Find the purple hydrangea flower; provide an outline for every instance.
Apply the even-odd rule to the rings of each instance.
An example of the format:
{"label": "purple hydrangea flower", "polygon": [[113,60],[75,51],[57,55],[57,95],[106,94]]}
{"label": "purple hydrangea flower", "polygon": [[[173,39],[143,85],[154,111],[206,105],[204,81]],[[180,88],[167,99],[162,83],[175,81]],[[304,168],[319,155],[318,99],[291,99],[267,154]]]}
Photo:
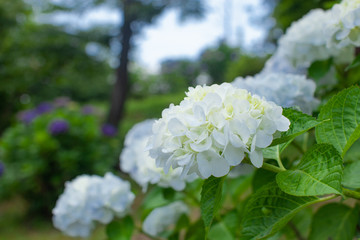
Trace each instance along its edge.
{"label": "purple hydrangea flower", "polygon": [[82,113],[85,115],[89,115],[94,113],[94,107],[90,105],[85,105],[82,109]]}
{"label": "purple hydrangea flower", "polygon": [[42,114],[49,112],[53,110],[53,106],[52,104],[47,102],[42,102],[44,103],[41,103],[37,106],[35,110],[37,114],[41,115]]}
{"label": "purple hydrangea flower", "polygon": [[103,135],[111,137],[115,136],[117,133],[117,129],[116,127],[112,125],[107,123],[108,124],[105,124],[103,125],[101,130],[102,130]]}
{"label": "purple hydrangea flower", "polygon": [[49,124],[48,131],[49,131],[51,135],[56,135],[67,132],[69,129],[69,125],[68,121],[61,119],[56,119],[58,120],[54,120]]}
{"label": "purple hydrangea flower", "polygon": [[71,101],[69,97],[68,97],[62,96],[64,97],[59,97],[54,100],[54,105],[57,107],[64,107],[68,106]]}
{"label": "purple hydrangea flower", "polygon": [[24,110],[26,111],[21,111],[17,116],[18,119],[22,122],[26,124],[30,124],[38,115],[36,111],[34,110]]}
{"label": "purple hydrangea flower", "polygon": [[4,164],[0,161],[0,177],[3,175],[5,168]]}

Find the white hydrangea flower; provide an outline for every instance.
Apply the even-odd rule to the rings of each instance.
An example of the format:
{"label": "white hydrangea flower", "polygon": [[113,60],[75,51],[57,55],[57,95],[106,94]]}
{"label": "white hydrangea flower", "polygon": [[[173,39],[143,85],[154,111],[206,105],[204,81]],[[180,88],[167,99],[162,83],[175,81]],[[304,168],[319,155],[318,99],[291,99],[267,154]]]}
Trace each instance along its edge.
{"label": "white hydrangea flower", "polygon": [[127,213],[135,197],[135,196],[130,190],[130,184],[111,173],[106,173],[104,177],[84,175],[79,176],[70,182],[66,182],[64,192],[59,198],[53,211],[53,222],[54,226],[69,236],[78,237],[88,237],[95,226],[95,222],[99,222],[105,224],[111,222],[114,216],[121,217]]}
{"label": "white hydrangea flower", "polygon": [[348,63],[352,61],[354,57],[354,48],[350,46],[341,48],[328,45],[330,37],[329,34],[324,34],[324,29],[331,20],[331,16],[330,12],[319,9],[314,9],[299,20],[291,24],[291,26],[286,30],[286,34],[279,39],[278,51],[290,61],[295,68],[308,68],[312,62],[319,60],[325,60],[334,57],[334,60],[340,63]]}
{"label": "white hydrangea flower", "polygon": [[125,172],[129,173],[132,179],[133,179],[146,191],[148,184],[156,184],[162,187],[171,187],[179,192],[184,189],[186,185],[186,181],[191,181],[195,179],[196,175],[189,176],[185,179],[181,179],[181,169],[170,169],[166,175],[162,167],[157,167],[154,158],[150,157],[147,146],[149,138],[152,134],[152,126],[155,121],[154,119],[150,120],[146,120],[135,125],[127,134],[125,138],[125,145],[120,157],[120,168]]}
{"label": "white hydrangea flower", "polygon": [[266,62],[264,68],[262,69],[261,74],[266,74],[275,72],[279,73],[298,74],[306,74],[308,69],[303,66],[300,66],[294,67],[288,58],[286,58],[285,53],[284,55],[283,50],[277,50]]}
{"label": "white hydrangea flower", "polygon": [[[290,62],[280,51],[276,51],[273,56],[268,59],[265,64],[265,66],[263,69],[259,74],[260,75],[264,75],[268,74],[277,73],[282,74],[280,73],[289,74],[306,75],[307,73],[307,67],[301,66],[294,67]],[[336,75],[336,71],[334,66],[332,66],[327,73],[327,74],[319,79],[316,84],[317,85],[322,88],[330,88],[336,84],[337,82]]]}
{"label": "white hydrangea flower", "polygon": [[360,0],[344,0],[339,4],[335,4],[331,10],[329,10],[329,19],[327,27],[325,29],[325,34],[330,34],[331,38],[329,42],[329,47],[334,45],[340,48],[350,45],[358,47],[360,46]]}
{"label": "white hydrangea flower", "polygon": [[153,126],[153,135],[150,140],[150,155],[156,159],[156,164],[164,168],[167,173],[171,167],[175,169],[181,167],[183,176],[195,173],[202,178],[207,178],[212,175],[218,177],[226,175],[229,171],[231,166],[235,166],[241,163],[246,153],[255,167],[261,167],[263,162],[262,149],[270,145],[276,132],[288,130],[290,121],[282,115],[282,108],[255,95],[251,95],[247,90],[234,88],[230,83],[224,83],[220,85],[190,87],[186,98],[178,105],[172,105],[162,112],[162,118],[156,121]]}
{"label": "white hydrangea flower", "polygon": [[238,88],[245,89],[252,93],[265,98],[266,100],[271,101],[283,107],[291,107],[298,106],[304,113],[311,114],[314,109],[318,106],[319,102],[318,100],[314,98],[314,93],[317,85],[310,79],[306,79],[305,75],[288,74],[278,73],[262,73],[252,77],[243,78],[239,77],[234,80],[233,85]]}
{"label": "white hydrangea flower", "polygon": [[183,214],[189,214],[189,209],[183,202],[177,201],[166,206],[157,208],[152,211],[145,219],[142,227],[143,231],[148,234],[155,237],[161,237],[160,234],[166,231],[170,226],[174,225]]}

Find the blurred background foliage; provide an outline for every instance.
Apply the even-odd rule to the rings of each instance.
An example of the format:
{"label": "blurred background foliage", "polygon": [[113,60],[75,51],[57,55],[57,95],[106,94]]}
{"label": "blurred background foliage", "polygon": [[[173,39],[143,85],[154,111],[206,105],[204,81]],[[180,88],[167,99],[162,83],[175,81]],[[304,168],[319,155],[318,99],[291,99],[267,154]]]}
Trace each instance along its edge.
{"label": "blurred background foliage", "polygon": [[101,126],[97,117],[99,111],[93,106],[88,105],[81,108],[75,103],[64,98],[60,98],[50,103],[46,102],[39,104],[36,108],[23,111],[18,114],[19,122],[6,130],[1,137],[0,155],[6,170],[0,182],[0,198],[7,198],[20,195],[28,201],[29,205],[28,214],[32,215],[49,217],[57,197],[61,194],[64,183],[82,174],[93,174],[102,175],[114,167],[114,160],[120,154],[118,138],[113,137],[117,135],[117,129],[110,129],[105,125]]}
{"label": "blurred background foliage", "polygon": [[[161,111],[171,103],[179,103],[188,87],[200,84],[231,82],[238,76],[254,75],[262,69],[266,60],[269,56],[265,50],[268,45],[276,46],[276,41],[290,24],[312,9],[317,7],[328,8],[337,1],[267,0],[263,2],[268,11],[261,19],[253,19],[254,24],[265,24],[270,26],[262,50],[257,49],[254,53],[242,48],[228,45],[224,39],[220,39],[217,44],[205,47],[197,57],[192,59],[171,59],[163,60],[159,73],[150,73],[135,62],[131,50],[137,48],[132,36],[139,35],[144,27],[153,23],[155,19],[168,9],[179,9],[181,21],[190,16],[200,17],[206,15],[206,1],[165,1],[132,1],[130,9],[129,1],[103,0],[75,1],[66,0],[60,5],[50,4],[50,1],[0,1],[0,135],[0,160],[4,165],[4,172],[0,172],[0,199],[12,199],[15,195],[26,201],[31,213],[36,212],[48,217],[56,197],[63,189],[64,182],[81,173],[100,174],[107,170],[116,170],[118,163],[118,158],[125,134],[134,124],[148,118],[159,118]],[[36,21],[40,13],[50,15],[59,12],[81,13],[104,4],[124,12],[126,5],[128,15],[124,14],[122,21],[115,25],[97,25],[84,29],[75,29],[68,25],[58,25]],[[120,78],[119,72],[125,69],[128,82],[121,86],[127,95],[124,112],[120,124],[111,137],[107,136],[102,129],[111,108],[111,94]],[[69,130],[59,135],[52,135],[49,129],[51,122],[60,118],[68,122]],[[30,122],[24,121],[24,112],[31,115],[45,101],[52,105],[51,111],[34,115]],[[124,21],[131,21],[131,36],[128,36],[128,52],[124,53]],[[55,107],[55,99],[64,96],[71,98],[71,104],[66,107]],[[83,107],[87,105],[91,105],[98,109],[90,114],[83,113]],[[126,66],[121,66],[121,55],[126,58]],[[7,227],[0,222],[0,230]],[[43,196],[48,196],[41,201],[37,200]]]}

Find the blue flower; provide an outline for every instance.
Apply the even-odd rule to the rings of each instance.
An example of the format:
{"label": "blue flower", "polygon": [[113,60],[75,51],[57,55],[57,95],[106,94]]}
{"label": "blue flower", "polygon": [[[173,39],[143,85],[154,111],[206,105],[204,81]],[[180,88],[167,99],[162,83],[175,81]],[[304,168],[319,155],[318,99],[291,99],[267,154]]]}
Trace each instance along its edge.
{"label": "blue flower", "polygon": [[54,120],[49,124],[48,131],[49,131],[51,135],[56,135],[67,132],[69,129],[69,125],[68,121],[61,119],[56,119],[58,120]]}
{"label": "blue flower", "polygon": [[85,115],[90,115],[94,113],[94,107],[90,105],[85,105],[82,109],[82,113]]}
{"label": "blue flower", "polygon": [[24,110],[26,111],[21,111],[18,115],[18,119],[22,122],[26,124],[30,124],[38,115],[36,111],[34,110]]}
{"label": "blue flower", "polygon": [[0,177],[3,175],[5,168],[4,164],[0,161]]}
{"label": "blue flower", "polygon": [[67,107],[71,102],[70,98],[65,96],[61,97],[59,97],[54,100],[53,103],[54,101],[54,106],[57,107]]}
{"label": "blue flower", "polygon": [[107,123],[108,124],[105,124],[103,125],[101,130],[102,130],[103,135],[111,137],[115,136],[117,133],[117,129],[116,127],[112,125]]}
{"label": "blue flower", "polygon": [[53,106],[52,104],[47,102],[42,102],[44,103],[40,103],[35,109],[36,113],[40,115],[51,111],[53,110]]}

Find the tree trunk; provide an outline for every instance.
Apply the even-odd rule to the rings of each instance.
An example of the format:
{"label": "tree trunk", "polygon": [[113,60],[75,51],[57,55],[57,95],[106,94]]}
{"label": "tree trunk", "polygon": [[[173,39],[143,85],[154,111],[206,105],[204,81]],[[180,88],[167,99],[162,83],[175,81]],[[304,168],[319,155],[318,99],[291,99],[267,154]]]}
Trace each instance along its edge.
{"label": "tree trunk", "polygon": [[119,123],[123,116],[129,85],[128,68],[129,54],[131,47],[130,43],[133,32],[131,28],[131,24],[132,22],[126,10],[126,6],[125,4],[124,9],[123,20],[123,24],[121,28],[121,52],[119,56],[119,60],[120,62],[118,67],[116,70],[116,81],[112,92],[110,109],[107,122],[113,126],[117,127]]}

